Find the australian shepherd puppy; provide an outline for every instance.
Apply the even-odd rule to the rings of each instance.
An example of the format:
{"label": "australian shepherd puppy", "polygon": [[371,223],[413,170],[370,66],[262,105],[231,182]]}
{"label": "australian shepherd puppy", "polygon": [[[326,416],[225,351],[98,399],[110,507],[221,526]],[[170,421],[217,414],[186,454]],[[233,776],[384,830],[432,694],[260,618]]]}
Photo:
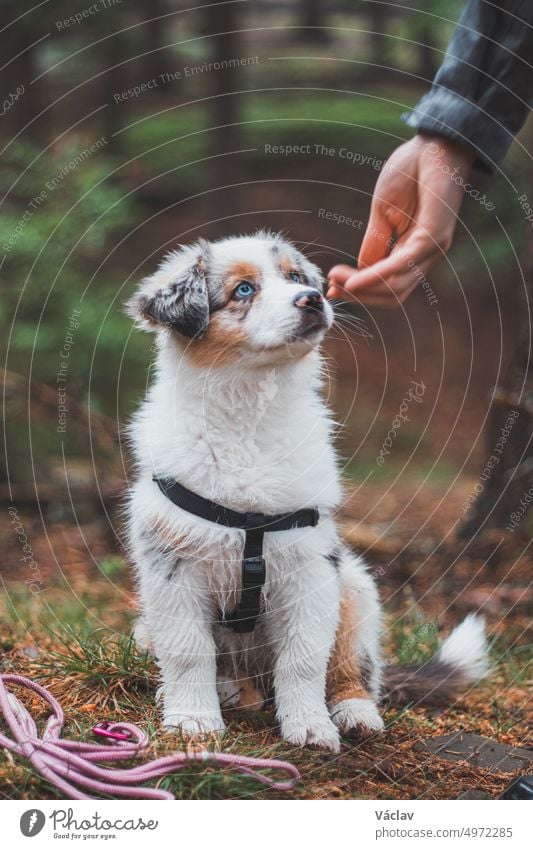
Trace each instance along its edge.
{"label": "australian shepherd puppy", "polygon": [[[169,254],[154,275],[144,280],[127,307],[142,328],[154,332],[157,352],[153,381],[130,429],[137,472],[128,503],[130,551],[135,567],[141,613],[134,633],[140,646],[153,649],[160,669],[164,725],[188,735],[224,731],[221,706],[258,706],[272,693],[283,740],[298,746],[313,745],[338,752],[341,734],[379,732],[384,726],[377,704],[385,694],[415,700],[445,697],[485,673],[486,647],[482,620],[470,616],[443,644],[437,657],[420,669],[383,668],[380,652],[380,606],[375,583],[362,560],[342,543],[334,516],[342,498],[339,469],[332,441],[332,420],[321,393],[322,367],[319,346],[333,321],[333,309],[324,297],[324,279],[319,269],[282,236],[264,233],[194,243]],[[154,481],[154,477],[174,480],[198,495],[236,511],[276,514],[317,506],[320,518],[317,525],[264,534],[265,579],[260,614],[252,633],[237,633],[220,620],[237,607],[241,591],[244,531],[205,520],[173,504]]]}

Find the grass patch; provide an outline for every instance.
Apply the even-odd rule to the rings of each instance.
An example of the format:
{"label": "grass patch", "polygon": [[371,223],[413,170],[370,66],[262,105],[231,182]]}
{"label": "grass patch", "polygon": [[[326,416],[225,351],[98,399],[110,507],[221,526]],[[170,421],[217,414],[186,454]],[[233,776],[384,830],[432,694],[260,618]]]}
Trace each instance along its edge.
{"label": "grass patch", "polygon": [[398,665],[407,665],[424,662],[437,652],[439,644],[439,636],[437,623],[426,619],[422,612],[416,606],[409,616],[400,619],[396,618],[388,634],[388,638],[391,644],[391,650]]}
{"label": "grass patch", "polygon": [[101,687],[111,693],[117,687],[124,693],[148,693],[154,690],[156,680],[153,659],[146,653],[139,653],[132,637],[111,635],[103,629],[85,635],[75,634],[69,629],[60,634],[50,632],[54,644],[60,644],[60,649],[48,649],[45,656],[40,662],[43,677],[50,675],[61,675],[78,678],[87,687]]}

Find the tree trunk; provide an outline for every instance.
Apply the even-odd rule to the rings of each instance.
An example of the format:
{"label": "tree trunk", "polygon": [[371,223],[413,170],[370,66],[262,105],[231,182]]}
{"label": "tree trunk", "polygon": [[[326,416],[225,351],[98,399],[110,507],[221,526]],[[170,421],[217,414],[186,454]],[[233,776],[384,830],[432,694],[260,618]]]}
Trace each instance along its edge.
{"label": "tree trunk", "polygon": [[100,47],[102,59],[105,63],[105,72],[102,76],[103,100],[108,104],[103,111],[104,133],[107,140],[107,150],[112,153],[116,153],[120,146],[121,137],[116,134],[124,120],[124,105],[115,101],[115,94],[121,92],[125,87],[125,81],[123,61],[128,58],[128,46],[125,34],[117,31],[114,36],[106,39]]}
{"label": "tree trunk", "polygon": [[417,74],[429,84],[432,82],[438,67],[436,59],[439,55],[435,49],[434,31],[430,25],[427,25],[422,27],[417,37],[418,44],[417,49]]}
{"label": "tree trunk", "polygon": [[[143,30],[146,39],[145,48],[148,52],[145,58],[145,76],[147,80],[164,78],[164,72],[172,69],[167,68],[168,58],[172,53],[162,50],[165,29],[169,26],[168,19],[163,17],[165,9],[161,0],[150,0],[150,4],[144,7],[147,19],[143,26]],[[163,83],[159,84],[163,88]]]}
{"label": "tree trunk", "polygon": [[524,529],[527,512],[533,501],[533,355],[531,326],[533,297],[533,241],[529,235],[530,241],[526,255],[525,284],[521,286],[517,314],[517,342],[503,383],[495,389],[487,432],[487,449],[480,480],[484,487],[458,531],[459,539],[470,539],[492,529],[515,531],[520,525]]}
{"label": "tree trunk", "polygon": [[324,28],[325,20],[325,10],[323,0],[300,0],[300,6],[301,12],[300,16],[302,29],[300,36],[301,41],[317,44],[326,44],[329,40],[328,30]]}
{"label": "tree trunk", "polygon": [[[245,72],[234,62],[243,57],[239,25],[239,10],[236,4],[215,3],[206,10],[206,32],[211,33],[209,61],[215,64],[215,69],[205,75],[206,93],[211,98],[208,102],[209,106],[209,126],[216,129],[211,129],[208,136],[209,154],[213,157],[207,165],[211,188],[246,180],[243,156],[234,154],[225,156],[219,155],[243,147],[239,123],[241,95],[233,93],[245,87],[241,75]],[[227,200],[224,196],[224,191],[216,191],[211,195],[210,209],[218,215],[227,212]],[[236,211],[234,194],[232,196],[232,210]]]}
{"label": "tree trunk", "polygon": [[[30,46],[38,37],[37,31],[28,27],[21,28],[18,33],[14,33],[12,27],[3,33],[0,39],[0,50],[5,66],[0,75],[0,81],[3,94],[1,108],[5,109],[3,120],[5,131],[4,139],[11,138],[20,131],[24,131],[24,137],[39,140],[43,139],[45,134],[45,116],[37,117],[43,107],[40,100],[41,90],[40,81],[31,82],[39,75],[35,60],[40,45]],[[33,123],[30,128],[25,130],[33,119]]]}

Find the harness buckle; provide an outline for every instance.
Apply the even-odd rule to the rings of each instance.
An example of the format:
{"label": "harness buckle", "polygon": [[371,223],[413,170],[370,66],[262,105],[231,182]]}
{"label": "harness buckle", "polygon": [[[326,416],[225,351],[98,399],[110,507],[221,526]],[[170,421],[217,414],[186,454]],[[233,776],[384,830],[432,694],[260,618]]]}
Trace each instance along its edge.
{"label": "harness buckle", "polygon": [[235,610],[223,618],[223,624],[230,627],[238,633],[249,633],[253,631],[261,609],[261,599],[262,589],[266,579],[266,561],[261,555],[243,557],[242,566],[242,583],[241,598]]}
{"label": "harness buckle", "polygon": [[242,585],[243,589],[251,589],[255,587],[261,588],[266,579],[266,564],[265,559],[261,556],[244,557],[242,564]]}

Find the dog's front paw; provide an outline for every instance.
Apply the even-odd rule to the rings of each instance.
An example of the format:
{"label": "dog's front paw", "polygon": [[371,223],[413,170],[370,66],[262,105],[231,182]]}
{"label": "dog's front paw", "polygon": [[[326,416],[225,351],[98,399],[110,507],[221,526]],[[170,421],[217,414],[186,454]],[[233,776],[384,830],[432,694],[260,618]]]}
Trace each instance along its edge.
{"label": "dog's front paw", "polygon": [[284,718],[281,723],[281,735],[285,741],[294,746],[310,746],[331,751],[336,753],[340,751],[340,738],[338,729],[328,717],[300,717],[296,719]]}
{"label": "dog's front paw", "polygon": [[384,729],[384,723],[375,704],[371,699],[355,698],[339,702],[331,707],[331,718],[344,736],[370,736]]}
{"label": "dog's front paw", "polygon": [[179,732],[184,737],[188,739],[193,737],[220,736],[225,732],[225,725],[220,713],[213,712],[209,713],[205,713],[165,710],[163,718],[163,724],[166,730],[170,732]]}

